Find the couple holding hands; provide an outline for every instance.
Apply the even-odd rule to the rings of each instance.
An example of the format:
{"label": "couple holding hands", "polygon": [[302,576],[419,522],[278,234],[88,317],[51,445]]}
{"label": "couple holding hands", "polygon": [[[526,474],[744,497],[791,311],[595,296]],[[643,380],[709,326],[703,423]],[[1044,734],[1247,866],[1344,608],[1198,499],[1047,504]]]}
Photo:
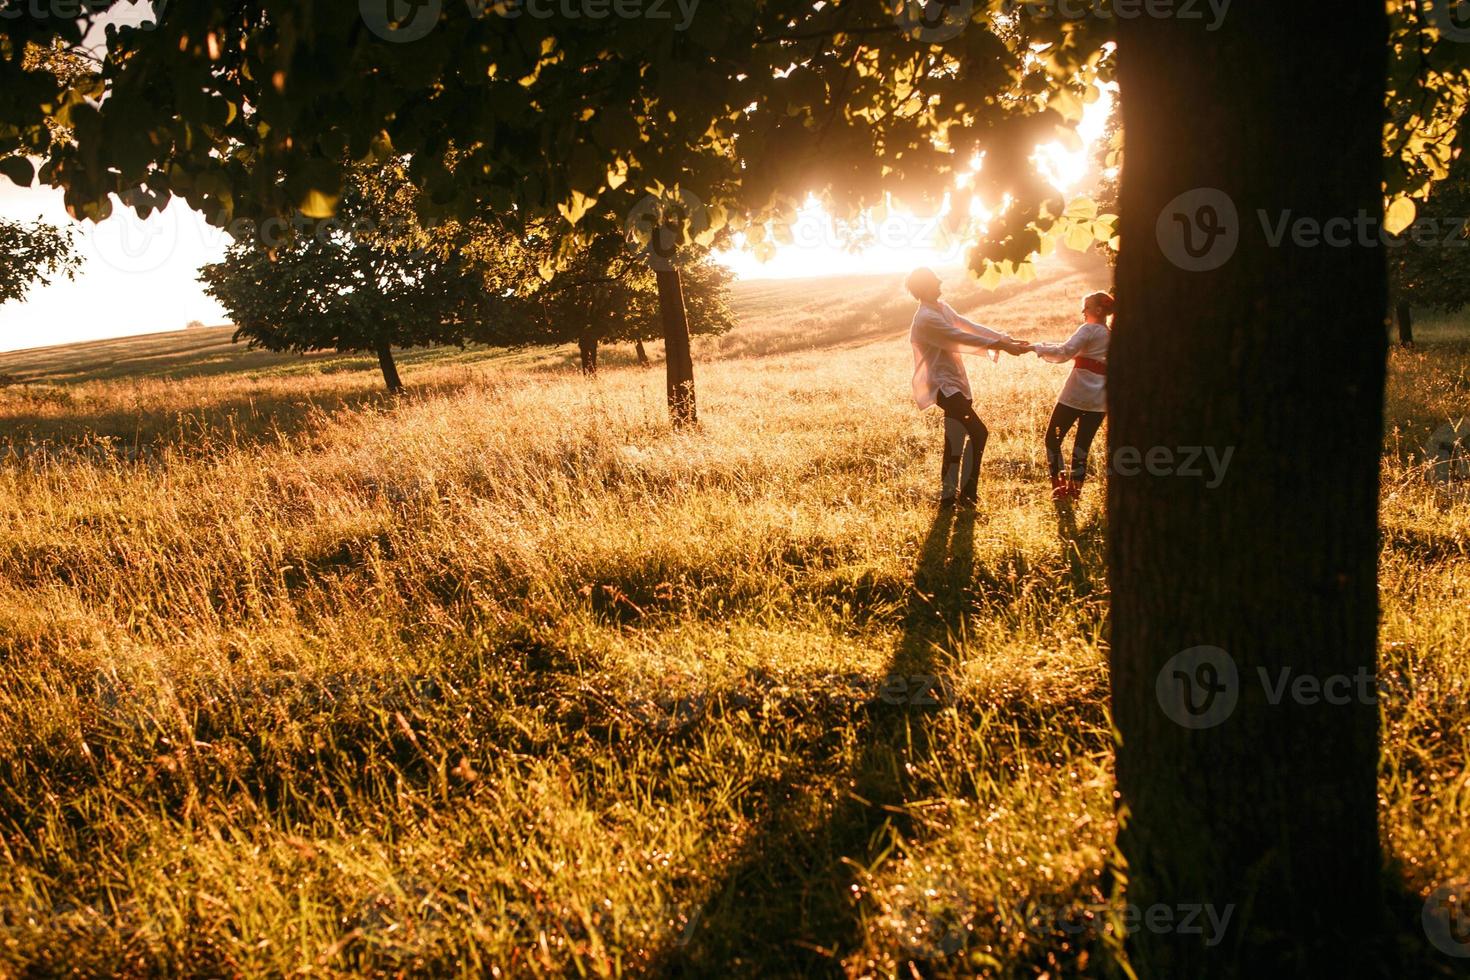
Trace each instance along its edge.
{"label": "couple holding hands", "polygon": [[[1086,476],[1088,452],[1106,414],[1106,364],[1114,297],[1101,291],[1087,296],[1082,309],[1084,321],[1069,340],[1061,344],[1035,344],[1019,340],[969,321],[940,300],[941,280],[930,268],[919,268],[909,275],[905,287],[920,304],[913,320],[910,337],[915,357],[914,396],[921,410],[937,405],[944,411],[944,447],[940,507],[975,506],[979,474],[989,430],[975,412],[967,373],[960,354],[988,350],[995,358],[1001,350],[1015,356],[1031,353],[1053,363],[1073,362],[1073,368],[1050,419],[1045,440],[1053,500],[1066,504],[1078,500]],[[1070,467],[1063,467],[1062,442],[1074,425],[1077,430]]]}

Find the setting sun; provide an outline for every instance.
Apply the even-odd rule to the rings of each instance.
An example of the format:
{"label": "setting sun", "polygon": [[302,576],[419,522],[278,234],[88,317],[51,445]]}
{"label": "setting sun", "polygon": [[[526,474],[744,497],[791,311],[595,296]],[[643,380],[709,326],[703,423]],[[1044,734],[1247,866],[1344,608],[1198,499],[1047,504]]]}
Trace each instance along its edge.
{"label": "setting sun", "polygon": [[[967,245],[984,232],[991,217],[1007,202],[988,202],[967,191],[984,161],[978,158],[955,180],[955,188],[937,213],[924,215],[893,202],[880,211],[870,211],[855,222],[843,223],[828,213],[816,199],[810,197],[772,252],[761,257],[737,234],[733,248],[717,253],[720,261],[730,267],[740,279],[780,279],[891,272],[921,265],[952,266],[963,262]],[[1098,175],[1094,162],[1096,142],[1104,133],[1114,100],[1114,86],[1099,86],[1099,98],[1085,107],[1077,132],[1081,145],[1071,151],[1058,140],[1037,146],[1031,160],[1050,184],[1068,195],[1081,192]],[[953,221],[954,207],[968,199],[968,221]]]}

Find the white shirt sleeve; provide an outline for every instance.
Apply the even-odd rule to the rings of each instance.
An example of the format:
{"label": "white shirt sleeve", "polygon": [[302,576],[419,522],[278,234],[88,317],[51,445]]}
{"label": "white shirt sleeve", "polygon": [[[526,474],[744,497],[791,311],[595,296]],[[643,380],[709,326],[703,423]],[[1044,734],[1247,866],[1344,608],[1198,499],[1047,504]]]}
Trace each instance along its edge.
{"label": "white shirt sleeve", "polygon": [[1090,334],[1090,324],[1080,327],[1064,344],[1033,344],[1032,350],[1044,360],[1055,363],[1062,363],[1076,358],[1086,344]]}
{"label": "white shirt sleeve", "polygon": [[948,322],[938,311],[927,309],[916,321],[916,340],[941,349],[956,352],[991,349],[1002,343],[1010,342],[1010,337],[970,321],[949,309],[954,319],[953,323]]}

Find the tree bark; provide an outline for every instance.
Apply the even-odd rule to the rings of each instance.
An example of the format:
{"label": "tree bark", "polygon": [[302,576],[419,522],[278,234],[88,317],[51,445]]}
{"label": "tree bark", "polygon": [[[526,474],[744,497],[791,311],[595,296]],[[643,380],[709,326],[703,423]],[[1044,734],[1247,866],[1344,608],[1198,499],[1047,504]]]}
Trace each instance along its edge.
{"label": "tree bark", "polygon": [[598,364],[599,339],[595,337],[581,337],[579,341],[580,360],[582,373],[586,376],[593,376],[597,374]]}
{"label": "tree bark", "polygon": [[1397,305],[1396,314],[1399,341],[1402,346],[1409,347],[1414,346],[1411,304],[1406,300],[1400,300]]}
{"label": "tree bark", "polygon": [[387,387],[390,393],[395,394],[401,393],[404,389],[392,352],[390,343],[385,339],[378,342],[376,349],[381,370]]}
{"label": "tree bark", "polygon": [[690,339],[680,273],[677,268],[656,270],[661,318],[665,342],[668,405],[674,425],[680,427],[697,422],[697,411]]}
{"label": "tree bark", "polygon": [[[1213,32],[1199,19],[1142,16],[1118,20],[1120,96],[1127,151],[1121,186],[1122,247],[1117,270],[1119,309],[1109,366],[1111,479],[1109,497],[1113,717],[1118,731],[1119,848],[1129,907],[1141,910],[1129,952],[1140,977],[1378,976],[1369,950],[1382,925],[1376,812],[1378,709],[1373,700],[1377,621],[1377,516],[1386,348],[1385,264],[1375,233],[1333,247],[1309,236],[1271,241],[1282,219],[1380,218],[1386,22],[1382,3],[1358,2],[1332,6],[1240,0]],[[1232,914],[1217,944],[1181,925],[1192,905]],[[1353,680],[1347,704],[1289,689],[1276,698],[1282,669],[1313,678],[1341,701],[1343,677]],[[1226,651],[1239,672],[1213,671],[1177,654],[1204,645]],[[1209,464],[1190,467],[1191,446],[1232,454],[1217,485]],[[1172,927],[1145,917],[1158,904],[1172,911]],[[1203,253],[1206,268],[1187,269]]]}
{"label": "tree bark", "polygon": [[652,362],[648,355],[642,340],[635,341],[635,350],[639,366],[645,368],[650,367]]}

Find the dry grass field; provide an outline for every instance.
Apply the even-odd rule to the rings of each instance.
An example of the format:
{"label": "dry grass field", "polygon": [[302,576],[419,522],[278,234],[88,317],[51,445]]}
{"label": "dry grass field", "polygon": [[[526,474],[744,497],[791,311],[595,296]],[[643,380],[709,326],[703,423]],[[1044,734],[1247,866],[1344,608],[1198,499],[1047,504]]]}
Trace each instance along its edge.
{"label": "dry grass field", "polygon": [[[696,343],[701,427],[670,430],[661,376],[612,351],[597,381],[577,376],[570,351],[424,351],[402,359],[410,394],[390,400],[367,359],[241,354],[214,330],[1,357],[0,523],[0,975],[1069,976],[1117,968],[1118,940],[1103,927],[1113,829],[1102,483],[1089,485],[1074,524],[1060,524],[1047,491],[1040,434],[1066,369],[1030,358],[972,361],[977,406],[993,431],[977,513],[935,514],[939,422],[909,400],[908,303],[893,277],[740,285],[738,331]],[[1470,496],[1425,480],[1418,447],[1470,405],[1470,328],[1427,321],[1417,351],[1393,351],[1383,480],[1382,631],[1385,668],[1414,681],[1385,698],[1381,817],[1410,946],[1425,895],[1470,873]],[[1081,295],[1106,279],[1096,269],[1057,268],[1039,282],[990,294],[957,283],[952,299],[975,318],[1038,340],[1065,337]],[[1463,964],[1444,957],[1425,969],[1449,977]]]}

